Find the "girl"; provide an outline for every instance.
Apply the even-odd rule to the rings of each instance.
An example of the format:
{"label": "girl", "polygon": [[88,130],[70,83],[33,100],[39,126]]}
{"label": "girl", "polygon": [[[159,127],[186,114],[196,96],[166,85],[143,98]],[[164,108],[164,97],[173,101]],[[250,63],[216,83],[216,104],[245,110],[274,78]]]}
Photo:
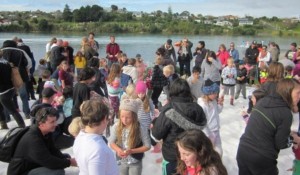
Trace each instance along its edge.
{"label": "girl", "polygon": [[235,67],[234,60],[231,58],[230,57],[227,61],[227,66],[222,70],[222,74],[221,75],[223,79],[222,84],[222,89],[220,93],[220,98],[224,99],[224,95],[226,95],[230,94],[230,105],[233,105],[234,98],[235,84],[236,84],[237,72]]}
{"label": "girl", "polygon": [[125,99],[121,101],[120,110],[120,120],[113,126],[109,142],[111,148],[116,152],[120,171],[120,175],[142,175],[142,160],[144,153],[150,149],[150,140],[149,135],[146,129],[139,123],[137,115],[138,109],[141,102],[133,99]]}
{"label": "girl", "polygon": [[63,89],[67,87],[73,87],[73,74],[69,72],[68,73],[69,66],[67,62],[68,61],[62,61],[59,67],[59,79],[61,82],[61,88]]}
{"label": "girl", "polygon": [[222,43],[219,47],[219,49],[217,53],[216,54],[216,55],[220,61],[222,65],[222,67],[223,69],[226,65],[227,61],[230,57],[230,55],[228,51],[226,50],[226,46],[223,44]]}
{"label": "girl", "polygon": [[222,162],[221,158],[218,154],[213,148],[213,146],[210,141],[201,130],[192,129],[184,132],[177,137],[176,142],[177,149],[179,153],[177,154],[178,156],[177,173],[181,175],[226,175],[228,174],[226,169]]}
{"label": "girl", "polygon": [[118,95],[124,90],[122,90],[120,82],[121,68],[119,64],[113,63],[115,64],[112,64],[109,75],[108,74],[107,84],[108,94],[111,105],[113,107],[114,111],[113,117],[111,122],[113,123],[113,118],[114,120],[115,115],[117,115],[119,108],[120,103]]}
{"label": "girl", "polygon": [[219,112],[220,114],[223,108],[223,99],[219,97],[219,101],[217,103],[217,98],[219,90],[219,86],[218,84],[213,82],[209,79],[207,80],[206,80],[204,85],[202,89],[204,96],[198,99],[198,104],[202,107],[207,119],[207,130],[205,130],[205,134],[210,138],[215,149],[220,155],[222,158],[222,148],[220,134],[220,127]]}
{"label": "girl", "polygon": [[84,67],[85,69],[87,62],[86,64],[86,59],[83,55],[81,51],[78,51],[76,54],[74,61],[75,67],[77,72],[77,76]]}

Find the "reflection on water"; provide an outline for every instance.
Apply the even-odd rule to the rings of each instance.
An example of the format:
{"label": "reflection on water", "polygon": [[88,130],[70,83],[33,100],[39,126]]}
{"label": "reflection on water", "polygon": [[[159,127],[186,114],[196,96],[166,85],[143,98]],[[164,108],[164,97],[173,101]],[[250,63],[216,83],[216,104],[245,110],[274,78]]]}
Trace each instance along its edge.
{"label": "reflection on water", "polygon": [[[293,42],[297,42],[295,38],[289,37],[290,38],[272,37],[260,37],[238,36],[211,36],[189,35],[141,35],[137,34],[137,35],[132,34],[128,35],[121,34],[121,35],[116,34],[116,41],[120,46],[121,50],[127,54],[129,58],[134,57],[139,52],[148,64],[148,65],[152,65],[155,57],[155,53],[156,49],[162,45],[170,37],[173,41],[173,45],[176,41],[180,41],[182,38],[187,37],[194,45],[192,51],[196,48],[198,41],[203,40],[206,44],[206,48],[213,50],[217,50],[220,44],[224,43],[228,47],[231,42],[235,42],[236,46],[240,53],[240,55],[244,55],[247,44],[252,42],[252,40],[256,40],[258,42],[262,42],[266,44],[270,41],[274,41],[279,44],[281,50],[281,54],[285,54],[285,50],[289,49],[289,45]],[[74,55],[78,49],[79,51],[81,39],[84,35],[76,34],[65,35],[55,34],[40,34],[32,33],[34,34],[22,33],[1,33],[0,46],[2,46],[3,41],[11,39],[15,36],[22,38],[25,44],[29,45],[37,61],[45,56],[45,47],[48,41],[54,36],[68,41],[70,45],[74,48]],[[98,37],[96,33],[96,39],[100,45],[100,57],[105,57],[105,49],[106,45],[109,41],[109,35],[100,35],[100,33]],[[177,48],[175,47],[175,48],[177,52]]]}

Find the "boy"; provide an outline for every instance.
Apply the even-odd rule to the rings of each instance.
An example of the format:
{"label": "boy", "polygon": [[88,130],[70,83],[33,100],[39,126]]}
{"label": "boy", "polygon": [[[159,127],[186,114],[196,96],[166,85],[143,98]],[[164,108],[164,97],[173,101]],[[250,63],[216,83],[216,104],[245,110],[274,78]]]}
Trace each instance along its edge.
{"label": "boy", "polygon": [[197,101],[197,99],[203,95],[202,89],[201,91],[203,85],[203,81],[200,77],[201,68],[198,66],[194,66],[192,70],[192,74],[187,80],[188,83],[190,87],[192,95],[196,98],[195,101]]}
{"label": "boy", "polygon": [[48,70],[44,70],[41,75],[41,81],[38,81],[38,85],[37,88],[36,93],[39,94],[39,99],[43,98],[42,97],[42,92],[44,88],[44,85],[46,81],[50,81],[51,72]]}
{"label": "boy", "polygon": [[245,67],[243,62],[240,62],[238,66],[237,75],[236,83],[235,88],[236,88],[235,99],[238,99],[241,91],[242,91],[243,98],[246,99],[246,90],[247,74],[247,69]]}
{"label": "boy", "polygon": [[175,73],[175,69],[173,65],[168,65],[164,67],[163,68],[163,73],[164,75],[167,79],[168,80],[167,85],[166,84],[163,88],[164,93],[168,95],[166,96],[169,97],[169,88],[171,83],[175,80],[179,78],[179,76]]}

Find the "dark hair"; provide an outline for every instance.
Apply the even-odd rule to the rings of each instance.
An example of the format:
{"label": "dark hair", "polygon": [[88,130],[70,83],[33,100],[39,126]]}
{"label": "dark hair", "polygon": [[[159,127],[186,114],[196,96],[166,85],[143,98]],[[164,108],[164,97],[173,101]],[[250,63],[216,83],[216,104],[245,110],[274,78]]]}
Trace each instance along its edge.
{"label": "dark hair", "polygon": [[63,95],[65,99],[70,98],[74,97],[73,96],[73,87],[68,86],[64,88],[63,91]]}
{"label": "dark hair", "polygon": [[164,48],[158,48],[156,52],[157,56],[158,55],[164,56],[166,51]]}
{"label": "dark hair", "polygon": [[87,80],[91,78],[95,75],[95,71],[91,68],[89,67],[84,68],[82,71],[81,70],[78,76],[78,81],[82,81]]}
{"label": "dark hair", "polygon": [[88,100],[83,102],[80,107],[81,116],[82,120],[82,124],[85,126],[89,126],[91,127],[100,125],[100,124],[104,119],[108,119],[109,113],[109,108],[101,100],[97,99],[91,99],[93,100]]}
{"label": "dark hair", "polygon": [[128,65],[130,65],[134,66],[136,62],[136,59],[135,58],[132,58],[128,59]]}
{"label": "dark hair", "polygon": [[34,118],[34,122],[32,123],[35,123],[38,127],[39,123],[44,123],[46,122],[48,117],[50,116],[54,116],[54,117],[58,118],[58,112],[55,108],[51,107],[43,107],[39,109],[38,110],[35,115]]}
{"label": "dark hair", "polygon": [[293,68],[291,65],[287,65],[285,68],[285,71],[290,72],[294,69]]}
{"label": "dark hair", "polygon": [[91,58],[88,62],[88,66],[90,67],[99,68],[99,59],[97,58]]}
{"label": "dark hair", "polygon": [[201,70],[200,66],[194,66],[192,70],[192,73],[199,72],[200,74]]}
{"label": "dark hair", "polygon": [[169,98],[171,99],[173,97],[181,97],[190,98],[191,101],[193,101],[193,96],[191,92],[190,88],[186,80],[179,78],[175,80],[171,83],[169,93]]}
{"label": "dark hair", "polygon": [[42,73],[42,77],[43,79],[47,79],[51,76],[51,72],[48,70],[44,70]]}
{"label": "dark hair", "polygon": [[266,91],[262,89],[257,89],[253,91],[252,94],[255,98],[256,100],[256,102],[260,100],[262,98],[266,96]]}
{"label": "dark hair", "polygon": [[205,41],[199,41],[199,45],[200,43],[203,47],[204,49],[205,45]]}
{"label": "dark hair", "polygon": [[207,59],[210,57],[211,57],[216,60],[217,58],[216,53],[213,51],[208,50],[207,52],[206,61],[208,64],[213,64]]}
{"label": "dark hair", "polygon": [[288,105],[292,110],[293,108],[293,102],[292,95],[291,95],[294,88],[298,85],[300,85],[300,84],[297,80],[293,79],[281,79],[277,84],[276,91],[283,99]]}
{"label": "dark hair", "polygon": [[95,36],[94,32],[89,32],[89,35],[91,35]]}
{"label": "dark hair", "polygon": [[[210,140],[201,130],[191,129],[192,130],[187,130],[179,135],[176,139],[175,144],[176,142],[177,150],[177,161],[178,159],[177,168],[177,173],[180,174],[185,174],[187,168],[185,164],[180,158],[179,150],[178,149],[178,145],[188,151],[193,152],[197,155],[197,160],[200,164],[202,168],[202,170],[206,175],[212,174],[212,171],[219,175],[226,175],[228,174],[226,169],[222,162],[220,155],[215,151],[213,145]],[[199,172],[195,172],[195,174],[201,173]]]}

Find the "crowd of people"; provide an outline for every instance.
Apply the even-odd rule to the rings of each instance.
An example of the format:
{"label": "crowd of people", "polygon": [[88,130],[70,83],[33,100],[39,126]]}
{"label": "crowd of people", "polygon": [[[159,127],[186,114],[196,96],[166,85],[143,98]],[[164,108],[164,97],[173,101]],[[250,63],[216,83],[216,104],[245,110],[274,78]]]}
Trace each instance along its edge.
{"label": "crowd of people", "polygon": [[[234,101],[242,96],[244,100],[249,100],[248,110],[243,112],[243,117],[247,123],[245,132],[241,137],[237,154],[238,167],[240,175],[265,174],[278,174],[277,159],[279,151],[292,145],[296,154],[300,143],[300,131],[291,132],[292,114],[299,111],[300,87],[300,50],[294,42],[283,58],[279,59],[280,49],[276,43],[270,42],[268,46],[259,44],[255,40],[246,50],[245,55],[240,55],[233,42],[229,43],[229,50],[221,43],[217,52],[206,48],[205,41],[200,41],[194,50],[193,44],[187,37],[173,44],[170,38],[155,51],[154,66],[147,66],[140,53],[134,58],[128,58],[115,41],[115,36],[109,36],[110,42],[106,46],[106,58],[99,58],[99,45],[92,31],[81,39],[81,47],[75,50],[67,40],[52,38],[46,46],[45,57],[36,65],[34,55],[20,37],[4,41],[0,53],[0,130],[9,129],[10,113],[20,128],[26,125],[20,111],[17,98],[20,97],[25,120],[30,118],[30,129],[20,140],[12,159],[8,167],[8,174],[53,174],[57,175],[64,174],[64,168],[71,166],[79,166],[79,174],[142,175],[144,153],[154,147],[155,152],[162,152],[163,175],[179,174],[190,175],[228,175],[227,171],[222,161],[222,140],[220,134],[220,122],[219,115],[222,111],[225,98],[229,94],[229,106],[234,106]],[[23,83],[22,87],[15,87],[12,80],[14,67],[18,68]],[[73,147],[74,157],[64,154],[60,150]],[[246,86],[255,90],[246,95]],[[30,99],[36,101],[29,107]],[[300,166],[300,160],[295,162],[295,166]],[[165,100],[161,100],[162,93],[166,96]]]}

